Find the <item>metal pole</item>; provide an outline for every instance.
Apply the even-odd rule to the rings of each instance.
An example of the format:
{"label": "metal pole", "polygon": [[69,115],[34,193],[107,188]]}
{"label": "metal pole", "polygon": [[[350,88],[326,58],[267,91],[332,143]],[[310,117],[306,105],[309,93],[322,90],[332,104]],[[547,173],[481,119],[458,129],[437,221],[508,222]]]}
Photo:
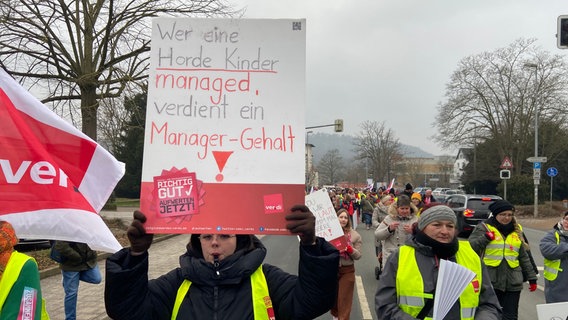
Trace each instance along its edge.
{"label": "metal pole", "polygon": [[473,149],[474,155],[474,165],[473,163],[474,169],[474,194],[477,194],[476,189],[477,170],[476,167],[477,167],[476,162],[477,164],[476,155],[476,140],[477,136],[476,134],[477,130],[477,126],[475,126],[474,129],[474,151]]}
{"label": "metal pole", "polygon": [[553,185],[553,178],[551,175],[550,180],[550,201],[552,207],[552,201]]}
{"label": "metal pole", "polygon": [[[533,103],[535,110],[535,135],[534,156],[538,158],[538,105],[536,101],[537,97],[537,90],[538,84],[537,80],[538,72],[537,74],[538,69],[538,65],[534,63],[525,63],[523,67],[534,68],[535,80],[535,86],[533,96]],[[538,191],[539,179],[534,179],[534,218],[538,218]]]}
{"label": "metal pole", "polygon": [[[536,100],[537,96],[536,89],[537,91],[537,73],[538,67],[535,63],[534,67],[535,73],[535,89],[534,93],[533,100],[535,111],[535,157],[538,157],[538,104]],[[535,179],[534,184],[534,218],[538,218],[538,191],[539,179]]]}
{"label": "metal pole", "polygon": [[507,181],[506,179],[502,181],[504,181],[504,200],[507,200]]}
{"label": "metal pole", "polygon": [[476,157],[476,149],[477,131],[477,127],[476,123],[472,122],[469,123],[474,126],[474,136],[473,143],[474,141],[473,150],[473,182],[474,194],[477,194],[476,189],[476,183],[477,175],[476,162],[477,164]]}

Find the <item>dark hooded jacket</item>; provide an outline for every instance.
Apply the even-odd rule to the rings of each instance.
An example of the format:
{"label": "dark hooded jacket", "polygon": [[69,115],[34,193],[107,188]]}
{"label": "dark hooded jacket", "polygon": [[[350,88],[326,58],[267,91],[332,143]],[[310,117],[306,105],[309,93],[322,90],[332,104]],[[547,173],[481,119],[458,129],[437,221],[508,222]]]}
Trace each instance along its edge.
{"label": "dark hooded jacket", "polygon": [[251,245],[247,248],[240,248],[238,243],[236,252],[221,261],[217,267],[203,259],[200,251],[188,245],[188,251],[180,257],[180,266],[159,278],[148,281],[148,253],[138,256],[131,256],[128,249],[124,249],[109,257],[106,262],[105,303],[108,315],[114,319],[170,319],[176,297],[177,291],[184,279],[190,280],[192,284],[178,311],[178,319],[254,319],[250,276],[262,264],[275,313],[276,319],[312,319],[328,311],[334,304],[337,292],[337,279],[339,260],[338,251],[322,238],[318,238],[315,246],[300,246],[300,258],[298,276],[287,273],[277,267],[262,263],[266,254],[266,249],[257,237],[251,236]]}

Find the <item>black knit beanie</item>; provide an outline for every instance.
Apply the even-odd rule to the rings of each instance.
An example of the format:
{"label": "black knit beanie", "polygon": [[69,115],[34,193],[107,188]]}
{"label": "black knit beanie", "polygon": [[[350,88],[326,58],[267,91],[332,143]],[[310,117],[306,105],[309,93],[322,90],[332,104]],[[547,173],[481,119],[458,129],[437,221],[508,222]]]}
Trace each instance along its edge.
{"label": "black knit beanie", "polygon": [[495,216],[504,211],[510,210],[514,211],[514,206],[509,202],[505,200],[496,200],[495,202],[491,204],[488,208],[492,213]]}

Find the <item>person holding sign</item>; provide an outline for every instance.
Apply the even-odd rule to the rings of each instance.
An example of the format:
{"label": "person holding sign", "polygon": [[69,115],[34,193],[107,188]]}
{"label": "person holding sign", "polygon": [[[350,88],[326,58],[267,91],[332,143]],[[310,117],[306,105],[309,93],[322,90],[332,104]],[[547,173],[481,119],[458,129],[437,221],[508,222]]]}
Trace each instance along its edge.
{"label": "person holding sign", "polygon": [[518,309],[521,291],[526,277],[529,282],[529,291],[534,292],[537,288],[537,278],[535,269],[530,261],[529,252],[530,247],[523,237],[521,224],[516,223],[514,216],[515,207],[506,200],[497,200],[487,208],[493,213],[491,217],[475,227],[469,239],[472,248],[482,256],[490,274],[490,278],[496,293],[503,308],[503,319],[518,319]]}
{"label": "person holding sign", "polygon": [[563,213],[563,218],[553,228],[553,230],[548,232],[541,240],[539,247],[542,255],[545,259],[544,261],[545,295],[546,303],[568,302],[568,295],[565,288],[568,284],[568,211]]}
{"label": "person holding sign", "polygon": [[123,249],[106,260],[105,303],[107,314],[114,319],[257,319],[314,319],[332,308],[337,294],[337,280],[339,257],[337,249],[323,239],[315,236],[315,217],[305,205],[295,205],[286,217],[288,231],[300,236],[300,255],[298,276],[289,274],[277,267],[263,263],[267,250],[255,235],[215,234],[192,234],[186,251],[180,258],[180,266],[156,279],[148,280],[148,251],[154,235],[146,233],[144,225],[146,218],[142,212],[135,211],[133,221],[127,232],[132,247]]}
{"label": "person holding sign", "polygon": [[[0,319],[18,319],[49,320],[49,316],[45,310],[45,305],[42,296],[38,266],[35,260],[29,256],[14,250],[14,246],[18,243],[18,239],[12,226],[9,222],[0,220]],[[28,313],[21,313],[25,309]]]}
{"label": "person holding sign", "polygon": [[351,222],[348,211],[345,209],[340,209],[337,213],[338,219],[347,240],[347,245],[345,249],[340,251],[340,257],[338,279],[339,284],[338,289],[337,301],[335,305],[331,310],[331,313],[334,319],[345,320],[349,320],[352,307],[355,279],[355,274],[354,261],[360,259],[362,255],[361,252],[362,242],[360,234],[352,228]]}
{"label": "person holding sign", "polygon": [[375,298],[375,309],[379,319],[423,319],[427,317],[432,317],[435,297],[444,293],[445,289],[436,293],[440,260],[445,259],[456,263],[474,272],[477,276],[469,283],[443,319],[448,320],[468,319],[491,320],[501,320],[501,309],[496,295],[493,290],[487,270],[479,257],[467,241],[458,241],[456,229],[457,220],[454,212],[447,206],[440,205],[429,208],[423,212],[414,228],[413,236],[402,246],[391,254],[386,263],[379,282]]}

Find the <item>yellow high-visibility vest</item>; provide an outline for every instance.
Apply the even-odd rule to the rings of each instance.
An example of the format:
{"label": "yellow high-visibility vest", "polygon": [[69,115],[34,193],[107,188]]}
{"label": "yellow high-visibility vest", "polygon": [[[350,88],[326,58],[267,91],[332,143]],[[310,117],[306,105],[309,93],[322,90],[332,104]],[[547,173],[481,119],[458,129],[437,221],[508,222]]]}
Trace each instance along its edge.
{"label": "yellow high-visibility vest", "polygon": [[[425,305],[425,299],[433,299],[433,294],[424,292],[424,282],[415,257],[415,249],[407,245],[400,247],[399,255],[398,270],[396,276],[396,283],[397,299],[399,307],[406,313],[414,317],[417,316]],[[473,320],[479,303],[479,296],[481,288],[481,280],[478,276],[482,274],[482,268],[480,258],[467,241],[459,241],[459,249],[456,255],[456,262],[474,272],[476,276],[472,282],[471,281],[459,297],[460,305],[461,319]],[[428,317],[424,319],[432,319]]]}
{"label": "yellow high-visibility vest", "polygon": [[[487,226],[490,231],[494,233],[495,237],[486,247],[484,253],[484,261],[487,266],[496,267],[500,265],[503,259],[505,259],[511,268],[517,268],[520,264],[518,257],[522,243],[522,240],[519,234],[515,231],[510,233],[505,240],[499,230],[493,226],[488,224]],[[523,228],[519,225],[521,232]]]}
{"label": "yellow high-visibility vest", "polygon": [[[18,279],[22,269],[25,264],[28,260],[32,260],[35,264],[35,259],[31,257],[16,251],[13,251],[9,259],[1,279],[0,280],[0,310],[1,310],[13,286]],[[45,301],[42,297],[41,303],[38,307],[42,308],[41,316],[41,320],[48,320],[50,319],[45,307]]]}
{"label": "yellow high-visibility vest", "polygon": [[[544,261],[544,269],[543,274],[546,280],[553,281],[557,278],[559,272],[564,270],[560,269],[561,259],[551,260],[545,258]],[[560,242],[560,240],[558,232],[555,232],[556,244],[558,245]]]}
{"label": "yellow high-visibility vest", "polygon": [[[270,299],[267,282],[261,266],[250,276],[251,284],[254,319],[257,320],[275,320],[274,312],[271,299]],[[179,309],[192,283],[189,280],[185,279],[178,289],[171,319],[176,320]]]}

